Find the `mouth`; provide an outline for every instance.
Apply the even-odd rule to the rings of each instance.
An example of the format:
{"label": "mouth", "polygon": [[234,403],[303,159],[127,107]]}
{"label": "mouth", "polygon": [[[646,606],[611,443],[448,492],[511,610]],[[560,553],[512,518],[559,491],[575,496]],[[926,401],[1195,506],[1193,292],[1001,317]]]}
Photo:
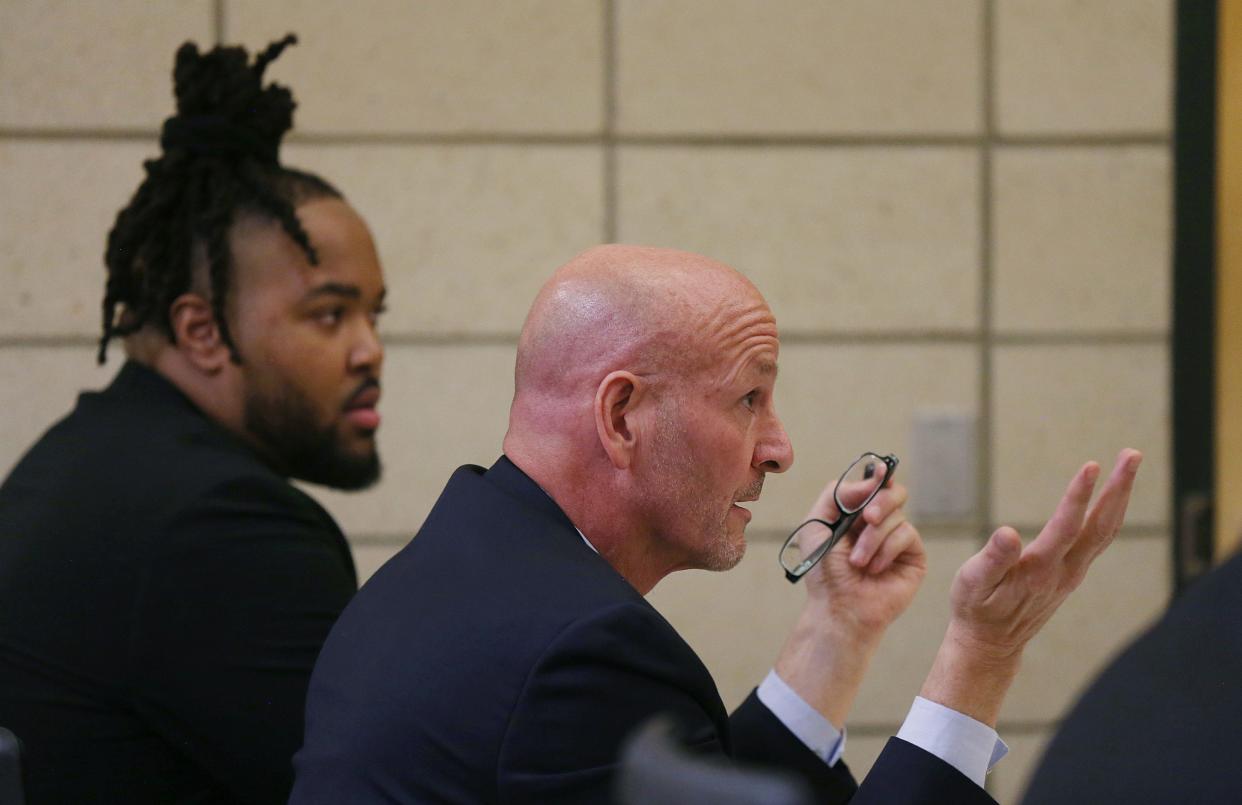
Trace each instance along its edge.
{"label": "mouth", "polygon": [[762,476],[760,478],[738,492],[734,500],[734,504],[752,502],[758,501],[761,495],[764,479]]}
{"label": "mouth", "polygon": [[757,496],[740,498],[732,502],[732,508],[737,510],[746,514],[746,519],[749,521],[751,513],[748,508],[744,507],[742,504],[754,502],[758,500]]}
{"label": "mouth", "polygon": [[736,510],[744,515],[744,519],[749,522],[752,516],[751,511],[739,504],[755,502],[758,501],[762,490],[763,478],[762,478],[739,492],[739,495],[732,503],[730,511]]}
{"label": "mouth", "polygon": [[381,420],[380,414],[376,409],[381,393],[378,381],[372,379],[365,382],[359,390],[351,397],[344,410],[346,419],[361,430],[373,431],[378,428]]}

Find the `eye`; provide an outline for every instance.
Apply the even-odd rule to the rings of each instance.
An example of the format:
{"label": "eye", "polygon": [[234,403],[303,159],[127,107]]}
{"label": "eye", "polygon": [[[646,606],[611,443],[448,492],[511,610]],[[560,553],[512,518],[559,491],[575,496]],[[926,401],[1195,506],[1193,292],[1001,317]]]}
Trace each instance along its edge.
{"label": "eye", "polygon": [[315,313],[314,318],[319,324],[327,328],[334,328],[340,323],[345,314],[345,306],[335,306],[333,307],[321,310]]}
{"label": "eye", "polygon": [[747,393],[742,399],[742,404],[747,408],[751,410],[755,408],[760,393],[758,389],[754,389]]}
{"label": "eye", "polygon": [[380,304],[370,313],[369,317],[372,324],[373,325],[377,324],[381,316],[388,312],[388,306],[384,304]]}

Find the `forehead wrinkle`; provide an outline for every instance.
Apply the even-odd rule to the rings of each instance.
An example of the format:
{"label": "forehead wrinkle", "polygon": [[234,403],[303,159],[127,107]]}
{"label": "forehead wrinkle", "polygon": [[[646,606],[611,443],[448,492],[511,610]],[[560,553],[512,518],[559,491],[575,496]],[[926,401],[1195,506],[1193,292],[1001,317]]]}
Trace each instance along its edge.
{"label": "forehead wrinkle", "polygon": [[[728,369],[721,381],[723,385],[731,385],[746,366],[754,359],[756,351],[768,348],[774,353],[779,349],[779,342],[774,318],[762,298],[749,300],[751,303],[740,311],[737,299],[725,298],[715,305],[703,323],[703,343],[710,348],[705,351],[714,357],[711,363],[727,363]],[[775,372],[775,360],[762,360],[760,372],[764,375]]]}
{"label": "forehead wrinkle", "polygon": [[775,354],[778,344],[775,338],[764,335],[756,335],[741,346],[739,359],[730,365],[720,384],[721,388],[733,385],[748,368],[753,367],[759,375],[766,378],[771,376],[774,380],[777,373],[777,363],[772,359],[762,357],[762,353],[769,351]]}
{"label": "forehead wrinkle", "polygon": [[726,347],[746,337],[746,331],[750,329],[768,330],[774,338],[776,333],[775,320],[770,310],[761,298],[748,300],[751,304],[745,305],[739,304],[736,299],[722,298],[703,319],[703,332]]}

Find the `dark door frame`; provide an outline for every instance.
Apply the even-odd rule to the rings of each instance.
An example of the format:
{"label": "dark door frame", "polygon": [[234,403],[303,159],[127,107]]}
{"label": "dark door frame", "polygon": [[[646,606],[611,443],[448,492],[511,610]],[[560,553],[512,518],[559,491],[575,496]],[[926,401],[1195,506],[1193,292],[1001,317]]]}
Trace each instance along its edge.
{"label": "dark door frame", "polygon": [[1214,557],[1212,496],[1215,482],[1215,407],[1216,157],[1218,0],[1178,0],[1176,8],[1176,66],[1174,116],[1174,202],[1172,382],[1173,540],[1174,591],[1178,593],[1209,568]]}

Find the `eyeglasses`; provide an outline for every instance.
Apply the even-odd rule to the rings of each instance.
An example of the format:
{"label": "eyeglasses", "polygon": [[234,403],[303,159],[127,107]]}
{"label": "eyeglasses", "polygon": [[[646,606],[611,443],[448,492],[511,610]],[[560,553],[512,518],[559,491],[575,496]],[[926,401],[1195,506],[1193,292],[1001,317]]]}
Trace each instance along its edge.
{"label": "eyeglasses", "polygon": [[[853,462],[840,476],[832,495],[840,515],[832,522],[813,517],[799,525],[787,538],[780,552],[779,561],[789,582],[796,583],[820,561],[848,532],[862,511],[889,482],[899,462],[896,456],[866,452]],[[885,466],[882,475],[877,472],[881,463]]]}

